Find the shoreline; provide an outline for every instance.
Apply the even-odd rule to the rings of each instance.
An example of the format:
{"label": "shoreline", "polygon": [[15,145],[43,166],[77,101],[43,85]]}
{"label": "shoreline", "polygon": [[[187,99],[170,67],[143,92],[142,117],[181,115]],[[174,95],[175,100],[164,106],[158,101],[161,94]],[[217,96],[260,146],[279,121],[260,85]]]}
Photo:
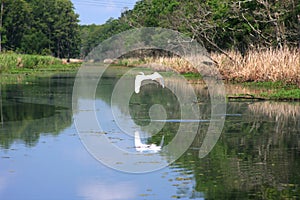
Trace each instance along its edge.
{"label": "shoreline", "polygon": [[[230,85],[237,88],[243,88],[234,92],[227,92],[227,97],[228,101],[238,100],[241,101],[261,101],[265,100],[282,101],[300,101],[300,85],[295,83],[300,83],[300,54],[297,58],[299,57],[299,63],[295,62],[294,72],[296,73],[299,69],[299,74],[290,73],[295,80],[291,78],[286,81],[277,80],[273,81],[267,80],[245,80],[226,77],[221,70],[222,66],[221,65],[225,66],[225,63],[222,64],[225,58],[219,55],[218,66],[220,72],[224,78],[224,85],[226,86]],[[37,76],[48,76],[52,74],[68,72],[74,73],[78,70],[82,63],[81,62],[71,63],[63,63],[62,60],[48,56],[22,55],[12,53],[7,54],[8,58],[3,58],[6,54],[2,54],[2,61],[0,57],[1,66],[0,71],[0,84],[11,83],[20,83],[24,80],[36,77]],[[117,60],[110,66],[115,66],[117,71],[121,67],[134,67],[146,65],[150,63],[159,63],[155,66],[150,66],[154,69],[163,73],[168,70],[165,69],[165,65],[172,66],[174,71],[178,71],[188,80],[192,82],[201,82],[201,74],[193,72],[187,62],[179,58],[145,58],[141,59],[137,58],[130,58],[128,59],[123,59]],[[4,62],[11,58],[14,64],[10,65]],[[35,66],[24,67],[26,63],[28,66],[31,62]],[[7,65],[4,72],[3,69],[3,65]],[[285,51],[286,55],[291,52]],[[213,58],[216,58],[216,55],[212,55]],[[284,58],[281,62],[285,62]],[[279,51],[276,53],[283,53]],[[244,63],[245,66],[248,63]]]}

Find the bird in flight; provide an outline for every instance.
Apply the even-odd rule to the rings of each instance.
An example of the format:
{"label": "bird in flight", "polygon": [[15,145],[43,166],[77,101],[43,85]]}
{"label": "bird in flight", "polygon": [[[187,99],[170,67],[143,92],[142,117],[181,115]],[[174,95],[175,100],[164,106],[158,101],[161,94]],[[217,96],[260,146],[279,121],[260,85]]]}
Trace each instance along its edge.
{"label": "bird in flight", "polygon": [[139,76],[138,74],[135,79],[135,93],[139,93],[140,92],[140,88],[142,83],[142,81],[146,80],[150,80],[157,81],[164,89],[164,80],[162,76],[157,72],[154,72],[154,73],[150,75],[146,75],[142,72],[141,71]]}

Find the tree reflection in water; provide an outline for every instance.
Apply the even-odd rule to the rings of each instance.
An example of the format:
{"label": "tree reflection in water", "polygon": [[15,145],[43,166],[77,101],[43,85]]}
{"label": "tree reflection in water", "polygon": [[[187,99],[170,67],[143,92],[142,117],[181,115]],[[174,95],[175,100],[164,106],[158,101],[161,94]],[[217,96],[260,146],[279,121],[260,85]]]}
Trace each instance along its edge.
{"label": "tree reflection in water", "polygon": [[72,113],[71,106],[72,102],[73,76],[65,75],[56,75],[51,77],[37,78],[37,80],[32,80],[37,84],[8,84],[2,86],[1,95],[1,120],[2,126],[0,129],[0,148],[9,149],[11,144],[16,141],[23,141],[28,146],[34,146],[38,141],[40,137],[40,134],[47,134],[56,135],[65,128],[71,125],[72,121]]}
{"label": "tree reflection in water", "polygon": [[[239,199],[299,199],[300,189],[300,104],[284,102],[267,102],[228,102],[227,114],[241,114],[239,115],[227,115],[225,125],[221,137],[211,153],[203,159],[198,158],[199,149],[203,141],[209,123],[201,123],[198,132],[197,136],[188,151],[169,167],[171,173],[176,171],[176,177],[169,178],[170,185],[176,188],[176,194],[170,194],[172,198]],[[16,141],[22,141],[29,146],[35,145],[39,139],[41,134],[57,134],[63,129],[72,124],[72,115],[71,111],[73,79],[66,77],[57,76],[50,78],[39,79],[39,85],[3,85],[1,93],[3,125],[0,129],[0,148],[7,149]],[[131,99],[130,114],[136,124],[143,126],[147,125],[148,111],[151,105],[158,103],[164,106],[169,119],[178,119],[180,115],[180,107],[176,98],[170,91],[161,96],[159,88],[152,84],[144,86],[139,95],[133,95]],[[159,133],[147,139],[146,143],[159,145],[163,135],[165,146],[173,139],[180,123],[168,122]],[[203,119],[210,119],[209,93],[204,85],[197,85],[198,103]],[[105,83],[95,96],[110,104],[111,92],[118,79],[112,77],[104,79]],[[178,90],[185,90],[178,84]],[[148,97],[149,92],[156,94]]]}

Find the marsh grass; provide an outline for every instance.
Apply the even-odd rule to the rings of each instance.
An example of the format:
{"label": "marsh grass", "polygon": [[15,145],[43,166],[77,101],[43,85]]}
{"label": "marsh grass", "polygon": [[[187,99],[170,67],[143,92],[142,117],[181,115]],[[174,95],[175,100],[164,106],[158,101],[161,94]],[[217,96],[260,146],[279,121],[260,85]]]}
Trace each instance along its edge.
{"label": "marsh grass", "polygon": [[0,54],[0,73],[3,72],[15,71],[19,69],[34,69],[45,66],[50,65],[55,65],[62,64],[62,62],[60,59],[52,57],[52,56],[29,55],[24,54],[8,53],[4,53]]}
{"label": "marsh grass", "polygon": [[[249,50],[244,57],[238,52],[234,51],[228,51],[227,53],[231,58],[223,54],[215,53],[211,53],[212,60],[215,61],[216,65],[224,80],[232,82],[280,82],[284,84],[291,84],[300,86],[300,49],[292,49],[288,48],[276,49],[261,49]],[[187,60],[179,57],[146,57],[141,59],[134,58],[121,61],[117,61],[121,64],[124,63],[128,66],[139,66],[150,67],[155,70],[160,71],[164,71],[173,70],[183,74],[190,73],[196,73],[197,71]]]}
{"label": "marsh grass", "polygon": [[238,82],[281,82],[285,84],[294,84],[300,86],[300,50],[296,49],[283,48],[281,49],[255,50],[248,51],[244,57],[240,53],[232,51],[228,52],[232,60],[222,54],[218,54],[214,53],[210,56],[218,63],[218,67],[220,72],[226,80]]}

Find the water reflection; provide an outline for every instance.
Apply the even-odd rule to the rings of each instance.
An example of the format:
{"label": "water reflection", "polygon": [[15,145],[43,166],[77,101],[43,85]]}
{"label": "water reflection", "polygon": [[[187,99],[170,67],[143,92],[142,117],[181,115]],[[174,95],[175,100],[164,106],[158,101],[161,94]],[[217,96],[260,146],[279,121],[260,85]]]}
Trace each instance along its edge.
{"label": "water reflection", "polygon": [[135,135],[134,138],[135,136],[134,142],[136,151],[139,152],[147,152],[156,153],[160,151],[161,151],[163,145],[164,139],[164,135],[162,138],[161,142],[159,146],[155,144],[145,144],[141,141],[141,137],[139,131],[135,131]]}
{"label": "water reflection", "polygon": [[[299,103],[259,102],[235,102],[228,105],[229,112],[234,113],[241,113],[241,116],[233,116],[227,117],[222,137],[212,151],[209,156],[202,160],[197,159],[197,153],[195,150],[199,145],[199,141],[195,140],[194,145],[186,155],[175,164],[179,168],[184,168],[192,170],[195,175],[197,191],[205,191],[205,197],[211,199],[246,199],[250,198],[265,199],[270,199],[299,198],[300,190],[299,186],[300,180],[300,171],[299,173],[300,162],[299,158],[300,154],[300,136],[299,122],[300,116],[297,111],[300,107]],[[278,112],[274,111],[278,108]]]}
{"label": "water reflection", "polygon": [[71,125],[72,121],[72,113],[70,109],[71,105],[72,80],[68,79],[64,76],[59,75],[51,77],[43,78],[38,79],[39,84],[19,84],[3,85],[1,93],[1,117],[0,140],[0,145],[2,148],[9,149],[12,143],[18,140],[24,141],[25,144],[29,146],[34,146],[38,141],[41,134],[47,135],[48,134],[57,135],[65,128]]}
{"label": "water reflection", "polygon": [[[188,151],[171,165],[157,172],[138,175],[122,173],[109,169],[93,159],[85,150],[76,134],[76,130],[72,122],[71,103],[71,96],[73,79],[65,75],[61,75],[53,77],[41,78],[34,81],[30,84],[8,85],[2,85],[2,105],[3,127],[0,128],[0,199],[96,199],[199,199],[300,199],[300,103],[276,102],[228,102],[228,113],[222,135],[212,152],[203,159],[199,159],[198,153],[208,126],[207,120],[202,122],[197,135]],[[128,122],[128,127],[132,128],[134,124],[147,125],[150,118],[148,114],[149,103],[154,104],[158,102],[165,107],[168,119],[179,119],[180,111],[177,100],[171,92],[164,96],[157,94],[147,99],[147,92],[157,93],[161,89],[154,85],[148,85],[136,96],[132,96],[130,107],[130,114],[132,121]],[[109,138],[110,142],[130,152],[136,152],[134,141],[134,131],[129,135],[123,134],[111,119],[110,112],[97,116],[103,120],[104,133],[92,133],[100,137],[104,136]],[[179,126],[179,121],[167,121],[160,132],[152,136],[142,137],[146,130],[140,130],[142,144],[154,144],[159,147],[164,137],[164,146],[174,138]],[[96,94],[96,109],[105,109],[110,110],[111,91],[118,80],[112,76],[108,76]],[[204,85],[197,85],[198,103],[204,120],[210,119],[209,96]],[[115,106],[121,116],[124,110],[121,106]],[[83,97],[77,106],[90,100]],[[120,166],[123,158],[120,158]],[[161,151],[156,153],[160,156]]]}
{"label": "water reflection", "polygon": [[129,199],[133,199],[136,197],[137,191],[135,185],[131,182],[120,182],[116,184],[114,184],[107,182],[91,182],[84,186],[80,189],[79,194],[88,200],[108,200]]}

